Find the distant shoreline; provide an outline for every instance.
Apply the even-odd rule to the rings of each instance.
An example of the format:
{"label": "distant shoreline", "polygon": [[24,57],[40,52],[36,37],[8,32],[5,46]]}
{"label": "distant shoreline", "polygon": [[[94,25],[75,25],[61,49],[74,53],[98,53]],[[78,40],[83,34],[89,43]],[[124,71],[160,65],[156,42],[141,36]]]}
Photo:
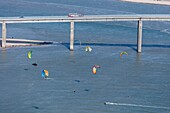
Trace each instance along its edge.
{"label": "distant shoreline", "polygon": [[120,1],[129,2],[134,2],[138,3],[151,4],[165,5],[169,5],[168,6],[170,5],[170,0],[122,0]]}

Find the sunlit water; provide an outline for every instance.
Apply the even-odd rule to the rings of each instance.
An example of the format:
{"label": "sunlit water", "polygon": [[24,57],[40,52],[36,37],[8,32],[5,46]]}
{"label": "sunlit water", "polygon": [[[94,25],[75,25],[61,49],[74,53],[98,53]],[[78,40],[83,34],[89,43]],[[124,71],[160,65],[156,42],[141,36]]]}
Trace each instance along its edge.
{"label": "sunlit water", "polygon": [[[143,39],[142,54],[136,52],[137,22],[95,22],[93,23],[75,23],[75,45],[74,51],[70,52],[69,49],[69,23],[61,23],[29,24],[7,24],[7,37],[11,37],[25,39],[30,39],[54,41],[55,44],[38,47],[23,47],[0,49],[0,112],[5,113],[169,113],[170,111],[170,69],[170,56],[169,58],[170,50],[170,22],[143,22]],[[3,1],[1,0],[0,7],[0,16],[47,16],[66,15],[71,12],[75,12],[82,13],[86,15],[119,14],[169,14],[170,6],[152,5],[140,4],[123,2],[111,0],[76,0],[72,1],[62,0],[17,0]],[[44,69],[48,70],[51,79],[45,80],[42,78],[41,73]],[[96,63],[102,68],[98,68],[96,75],[92,74],[92,68]],[[33,51],[31,60],[27,58],[27,53],[31,50]],[[85,52],[86,45],[92,47],[92,52]],[[104,105],[105,102],[119,103],[117,105]],[[119,56],[122,51],[126,51],[128,55]],[[32,63],[37,63],[37,66],[33,66]]]}

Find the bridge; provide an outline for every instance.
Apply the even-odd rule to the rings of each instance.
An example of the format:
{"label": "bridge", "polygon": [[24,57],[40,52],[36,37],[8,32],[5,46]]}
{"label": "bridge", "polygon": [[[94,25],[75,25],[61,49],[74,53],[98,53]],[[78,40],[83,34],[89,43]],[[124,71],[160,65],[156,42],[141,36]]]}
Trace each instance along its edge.
{"label": "bridge", "polygon": [[137,52],[142,52],[142,22],[145,21],[170,21],[170,14],[137,14],[133,15],[127,14],[129,15],[87,15],[79,17],[58,16],[29,16],[23,17],[25,16],[17,17],[0,17],[0,22],[2,25],[2,48],[5,48],[6,46],[6,33],[7,29],[6,24],[17,23],[39,23],[64,22],[69,22],[70,24],[70,50],[73,51],[74,49],[74,23],[77,22],[100,22],[117,21],[134,21],[138,22],[138,26],[137,45]]}

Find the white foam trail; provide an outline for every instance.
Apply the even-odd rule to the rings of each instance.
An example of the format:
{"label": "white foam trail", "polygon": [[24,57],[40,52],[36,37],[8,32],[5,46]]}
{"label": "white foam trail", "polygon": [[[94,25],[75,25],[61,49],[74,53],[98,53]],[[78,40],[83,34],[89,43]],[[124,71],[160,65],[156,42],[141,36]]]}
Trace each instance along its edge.
{"label": "white foam trail", "polygon": [[69,90],[38,90],[38,92],[72,92]]}
{"label": "white foam trail", "polygon": [[43,78],[46,80],[54,80],[54,78]]}
{"label": "white foam trail", "polygon": [[134,104],[120,103],[106,102],[105,103],[106,105],[110,105],[119,106],[123,106],[136,107],[150,108],[161,109],[166,109],[170,110],[170,107],[159,106],[155,106],[143,105]]}
{"label": "white foam trail", "polygon": [[164,29],[160,31],[164,33],[170,34],[170,33],[169,29]]}

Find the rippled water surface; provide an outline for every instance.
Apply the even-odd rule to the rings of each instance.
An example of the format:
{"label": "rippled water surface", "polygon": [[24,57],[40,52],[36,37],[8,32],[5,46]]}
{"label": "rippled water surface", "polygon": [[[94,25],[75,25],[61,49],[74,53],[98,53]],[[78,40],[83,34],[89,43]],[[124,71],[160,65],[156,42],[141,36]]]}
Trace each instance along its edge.
{"label": "rippled water surface", "polygon": [[[75,23],[75,46],[74,51],[69,51],[69,23],[55,23],[21,24],[7,24],[7,37],[53,41],[55,44],[38,47],[21,47],[0,49],[0,112],[5,113],[169,113],[170,111],[170,65],[170,22],[143,22],[143,38],[142,53],[136,53],[137,31],[137,22],[95,22],[93,23]],[[81,13],[85,15],[130,14],[169,14],[170,6],[153,5],[122,2],[115,0],[76,0],[72,1],[62,0],[14,0],[6,1],[0,0],[0,17],[23,16],[49,16],[66,15],[71,12]],[[45,69],[49,71],[49,80],[44,80],[41,75],[41,71]],[[95,64],[100,65],[96,75],[92,74],[92,68]],[[85,52],[86,45],[92,47],[92,52]],[[32,50],[32,59],[27,59],[27,53]],[[119,56],[122,51],[126,51],[128,55]],[[37,66],[33,66],[32,63],[37,63]],[[103,104],[109,102],[113,104]]]}

